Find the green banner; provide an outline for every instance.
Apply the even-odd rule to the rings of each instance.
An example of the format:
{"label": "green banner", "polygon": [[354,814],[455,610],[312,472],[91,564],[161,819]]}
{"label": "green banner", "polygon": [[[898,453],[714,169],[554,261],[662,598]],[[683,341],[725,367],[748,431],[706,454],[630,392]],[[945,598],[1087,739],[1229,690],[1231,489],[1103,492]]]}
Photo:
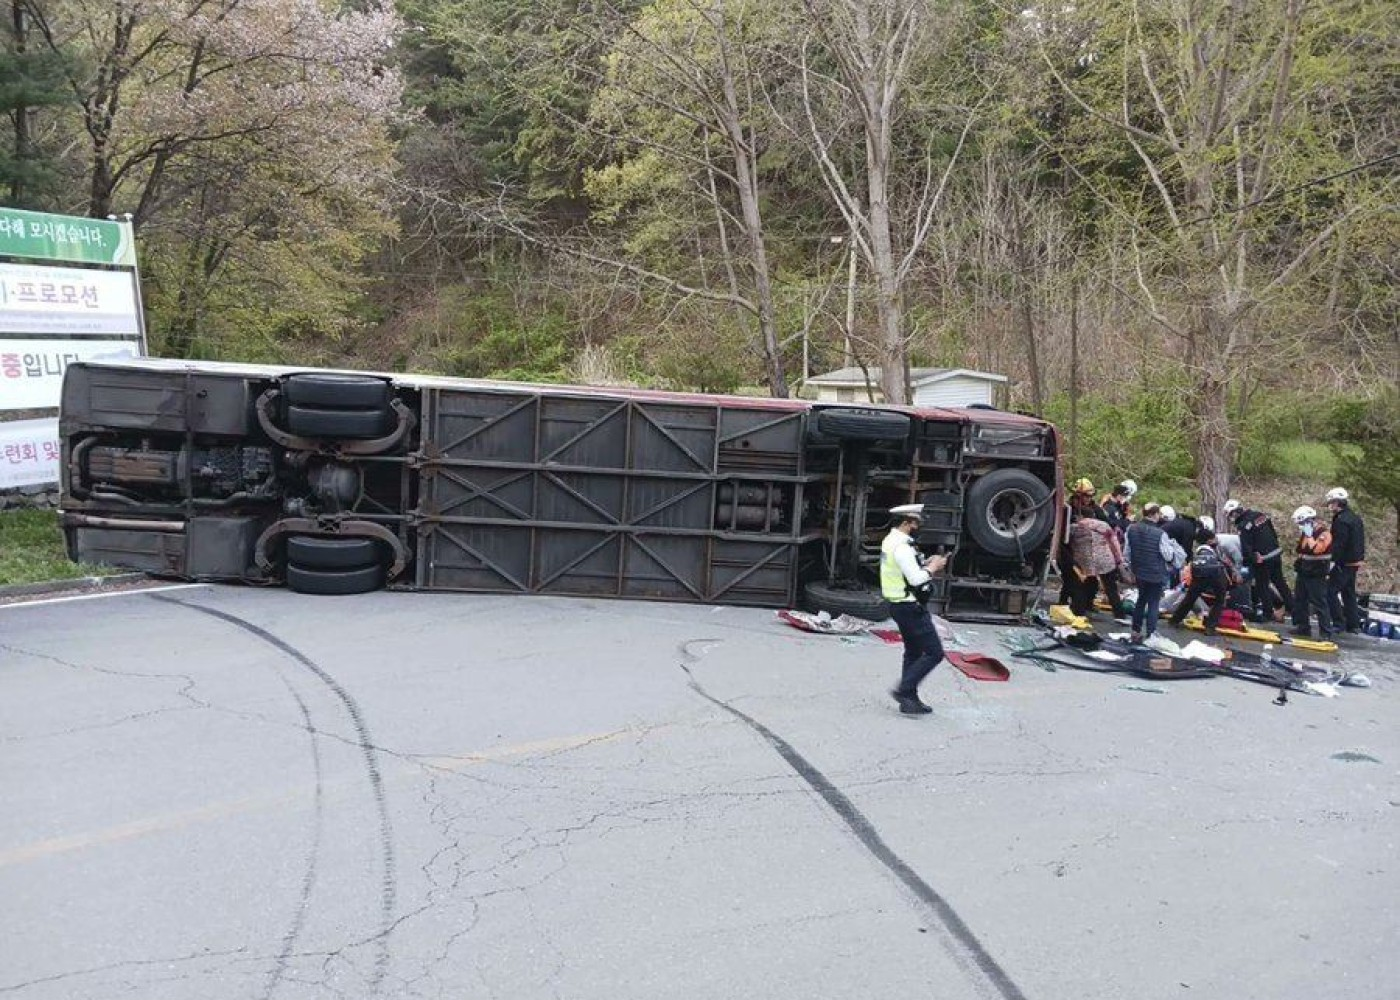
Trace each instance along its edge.
{"label": "green banner", "polygon": [[0,208],[0,257],[16,257],[36,260],[61,261],[136,267],[136,258],[133,233],[130,223]]}

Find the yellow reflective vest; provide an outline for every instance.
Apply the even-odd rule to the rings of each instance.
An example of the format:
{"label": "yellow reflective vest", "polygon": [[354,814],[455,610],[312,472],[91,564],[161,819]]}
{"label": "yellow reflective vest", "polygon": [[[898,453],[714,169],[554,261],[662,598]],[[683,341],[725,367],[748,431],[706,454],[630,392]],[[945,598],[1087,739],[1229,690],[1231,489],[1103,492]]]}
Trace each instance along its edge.
{"label": "yellow reflective vest", "polygon": [[895,553],[900,546],[913,544],[912,538],[900,530],[892,529],[883,541],[881,547],[880,577],[882,594],[887,601],[894,603],[915,601],[914,597],[909,592],[906,577],[896,561]]}

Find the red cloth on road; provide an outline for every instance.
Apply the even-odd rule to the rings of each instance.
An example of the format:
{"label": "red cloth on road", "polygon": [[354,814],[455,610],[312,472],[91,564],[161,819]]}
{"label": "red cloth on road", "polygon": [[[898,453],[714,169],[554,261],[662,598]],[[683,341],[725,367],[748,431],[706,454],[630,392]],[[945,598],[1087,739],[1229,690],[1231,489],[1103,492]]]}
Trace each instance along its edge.
{"label": "red cloth on road", "polygon": [[1010,670],[997,659],[982,653],[963,653],[954,651],[945,653],[946,659],[966,676],[974,680],[1003,682],[1010,680]]}

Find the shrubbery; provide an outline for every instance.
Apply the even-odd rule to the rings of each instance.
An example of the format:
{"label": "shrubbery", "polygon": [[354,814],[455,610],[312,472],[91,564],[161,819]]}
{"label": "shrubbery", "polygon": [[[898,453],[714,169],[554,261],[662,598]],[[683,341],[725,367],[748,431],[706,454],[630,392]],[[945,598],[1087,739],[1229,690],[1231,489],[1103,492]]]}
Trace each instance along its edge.
{"label": "shrubbery", "polygon": [[[1243,477],[1327,474],[1335,461],[1338,477],[1390,504],[1397,472],[1394,443],[1400,440],[1395,394],[1366,402],[1271,390],[1251,400],[1236,428],[1240,443],[1235,469]],[[1078,409],[1078,442],[1069,441],[1069,401],[1065,395],[1052,398],[1045,415],[1058,425],[1078,465],[1065,473],[1071,480],[1085,474],[1103,491],[1122,479],[1133,477],[1149,499],[1191,509],[1199,498],[1194,483],[1194,466],[1187,433],[1190,399],[1185,385],[1175,378],[1159,377],[1122,389],[1116,396],[1094,395],[1081,397]],[[1358,434],[1372,441],[1370,454],[1364,457]],[[1384,485],[1362,486],[1377,479],[1390,482],[1391,493],[1383,496]],[[1381,413],[1389,407],[1389,424]],[[1238,399],[1231,412],[1239,416]]]}
{"label": "shrubbery", "polygon": [[[1127,478],[1161,489],[1190,489],[1193,465],[1185,432],[1188,407],[1183,385],[1165,377],[1129,388],[1119,398],[1082,396],[1078,404],[1077,441],[1065,440],[1079,468],[1066,470],[1071,479],[1085,474],[1104,486]],[[1046,408],[1046,417],[1056,423],[1067,439],[1070,432],[1069,399],[1061,394],[1051,399]]]}
{"label": "shrubbery", "polygon": [[1349,398],[1338,400],[1333,404],[1327,426],[1328,435],[1334,442],[1352,447],[1339,455],[1339,477],[1356,493],[1385,505],[1397,514],[1397,530],[1400,530],[1400,391],[1393,389],[1370,398]]}

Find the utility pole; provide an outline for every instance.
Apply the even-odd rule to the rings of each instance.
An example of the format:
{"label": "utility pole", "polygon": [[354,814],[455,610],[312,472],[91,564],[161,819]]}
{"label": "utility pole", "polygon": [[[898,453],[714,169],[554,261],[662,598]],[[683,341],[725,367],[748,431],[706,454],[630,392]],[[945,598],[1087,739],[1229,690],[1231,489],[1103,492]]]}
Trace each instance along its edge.
{"label": "utility pole", "polygon": [[[843,368],[852,366],[854,362],[852,345],[855,313],[855,295],[857,262],[856,253],[856,241],[852,238],[847,248],[848,264],[847,294],[843,346]],[[834,236],[833,241],[843,239]]]}
{"label": "utility pole", "polygon": [[1078,472],[1078,437],[1077,433],[1079,392],[1078,381],[1078,336],[1079,332],[1078,317],[1078,280],[1071,281],[1070,326],[1070,403],[1069,428],[1071,468],[1072,474]]}
{"label": "utility pole", "polygon": [[[22,204],[27,193],[24,189],[24,173],[27,168],[31,145],[31,109],[24,103],[18,103],[12,112],[14,140],[14,173],[11,181],[10,202],[17,206]],[[28,34],[25,8],[22,0],[12,0],[11,12],[13,39],[20,74],[27,72],[25,61]]]}

